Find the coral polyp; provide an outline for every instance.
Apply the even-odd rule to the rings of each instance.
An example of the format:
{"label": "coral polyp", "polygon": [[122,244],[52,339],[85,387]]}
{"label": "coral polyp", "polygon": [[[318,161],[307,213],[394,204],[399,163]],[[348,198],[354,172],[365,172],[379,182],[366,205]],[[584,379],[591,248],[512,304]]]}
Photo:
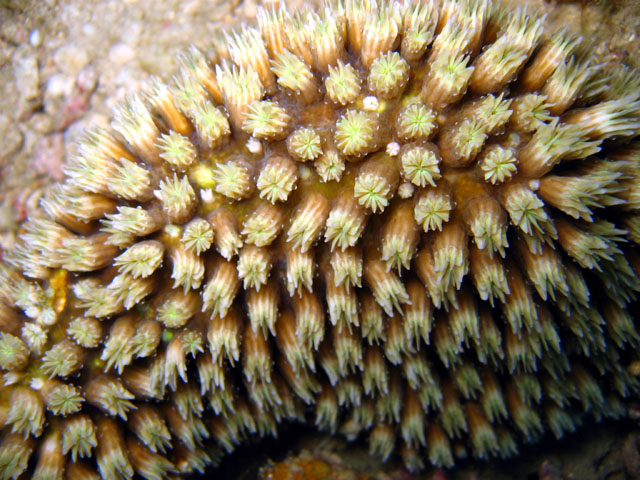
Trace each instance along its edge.
{"label": "coral polyp", "polygon": [[510,457],[548,431],[559,438],[588,419],[626,416],[625,400],[640,394],[640,381],[629,366],[637,361],[638,331],[633,311],[640,286],[640,76],[628,67],[602,65],[577,37],[546,32],[544,19],[485,0],[329,1],[321,11],[290,11],[283,5],[265,7],[258,12],[257,25],[220,35],[210,49],[191,48],[178,58],[183,70],[166,85],[158,80],[116,108],[110,128],[89,130],[65,166],[65,180],[47,191],[38,214],[23,223],[14,247],[4,251],[0,271],[0,478],[170,478],[204,471],[246,440],[278,435],[282,423],[301,422],[351,439],[368,439],[371,454],[386,459],[396,450],[410,470],[453,466],[457,457]]}

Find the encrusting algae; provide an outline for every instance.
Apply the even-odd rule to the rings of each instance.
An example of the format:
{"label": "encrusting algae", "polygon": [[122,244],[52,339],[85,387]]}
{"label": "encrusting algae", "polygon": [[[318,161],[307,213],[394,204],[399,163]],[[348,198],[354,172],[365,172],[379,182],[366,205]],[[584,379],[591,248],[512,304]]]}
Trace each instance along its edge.
{"label": "encrusting algae", "polygon": [[290,11],[274,4],[259,11],[257,25],[225,33],[206,54],[193,46],[180,57],[182,71],[166,85],[157,80],[116,109],[110,130],[90,130],[65,166],[65,182],[52,186],[42,201],[43,215],[25,221],[14,249],[3,253],[0,290],[0,426],[0,478],[162,478],[201,472],[247,439],[276,435],[282,422],[304,422],[351,439],[368,438],[371,454],[385,459],[398,450],[409,470],[454,465],[454,456],[508,457],[549,430],[557,437],[575,430],[585,418],[624,417],[624,400],[639,393],[640,381],[629,370],[639,338],[632,309],[640,284],[640,142],[640,76],[630,68],[601,66],[578,38],[566,33],[547,35],[543,20],[526,10],[510,10],[487,0],[332,1],[319,11]]}

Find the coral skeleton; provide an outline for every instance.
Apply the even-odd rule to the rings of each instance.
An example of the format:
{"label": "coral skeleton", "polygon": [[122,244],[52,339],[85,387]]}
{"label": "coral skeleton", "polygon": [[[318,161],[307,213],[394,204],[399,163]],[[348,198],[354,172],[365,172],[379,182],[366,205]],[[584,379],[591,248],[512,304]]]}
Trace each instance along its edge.
{"label": "coral skeleton", "polygon": [[0,478],[177,478],[205,472],[242,443],[277,434],[286,424],[300,422],[330,433],[368,442],[371,454],[383,459],[398,456],[410,470],[453,466],[459,458],[513,457],[548,431],[560,438],[590,418],[624,417],[624,403],[640,395],[637,310],[640,273],[640,84],[633,69],[601,66],[578,37],[546,32],[544,19],[527,10],[510,11],[490,0],[329,1],[321,11],[289,11],[281,1],[259,9],[256,28],[246,26],[214,37],[210,51],[190,48],[177,59],[182,71],[167,84],[158,79],[116,108],[110,128],[89,131],[64,167],[65,179],[45,193],[39,212],[21,225],[15,244],[3,251],[0,266]]}

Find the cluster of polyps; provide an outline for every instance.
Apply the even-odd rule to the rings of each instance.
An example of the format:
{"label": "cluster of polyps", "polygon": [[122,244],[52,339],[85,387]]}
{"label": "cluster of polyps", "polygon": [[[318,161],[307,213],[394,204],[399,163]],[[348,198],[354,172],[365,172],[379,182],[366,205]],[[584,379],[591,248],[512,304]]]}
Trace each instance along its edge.
{"label": "cluster of polyps", "polygon": [[397,444],[407,467],[452,466],[456,456],[509,456],[549,428],[557,437],[576,428],[585,416],[623,416],[622,398],[638,392],[640,384],[625,368],[634,359],[638,334],[628,307],[639,289],[640,193],[640,145],[633,142],[640,125],[640,87],[637,73],[621,67],[609,75],[570,34],[546,35],[541,20],[523,11],[509,12],[485,0],[344,1],[315,12],[272,7],[259,11],[257,28],[245,27],[220,37],[207,55],[194,47],[181,56],[182,72],[166,85],[157,80],[116,110],[111,129],[90,131],[67,164],[65,182],[52,186],[42,202],[43,215],[23,223],[15,249],[4,253],[0,291],[0,367],[4,371],[0,396],[0,478],[63,478],[131,478],[135,473],[150,479],[202,470],[247,437],[276,435],[281,422],[306,422],[351,438],[368,437],[372,453],[387,458]]}

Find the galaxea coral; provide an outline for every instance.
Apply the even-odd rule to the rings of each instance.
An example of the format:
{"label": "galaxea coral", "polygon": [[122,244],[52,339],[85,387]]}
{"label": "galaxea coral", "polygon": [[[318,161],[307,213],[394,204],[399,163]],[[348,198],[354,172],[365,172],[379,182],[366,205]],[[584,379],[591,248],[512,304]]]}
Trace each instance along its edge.
{"label": "galaxea coral", "polygon": [[485,0],[332,1],[319,13],[274,6],[259,11],[258,24],[221,35],[207,54],[193,47],[180,56],[181,72],[166,85],[157,80],[115,110],[111,130],[91,130],[65,166],[65,182],[52,186],[42,201],[43,215],[25,221],[14,249],[4,252],[0,293],[0,366],[4,372],[0,397],[0,477],[66,478],[156,478],[201,471],[248,438],[276,435],[281,422],[303,422],[353,438],[368,438],[372,454],[387,458],[396,447],[409,469],[454,465],[454,451],[482,458],[516,455],[520,444],[535,441],[546,429],[560,437],[585,419],[624,416],[624,399],[640,392],[638,380],[629,370],[639,338],[631,308],[638,289],[640,226],[640,145],[635,141],[640,125],[640,80],[635,70],[599,64],[580,40],[566,33],[549,35],[533,12],[511,11]]}

